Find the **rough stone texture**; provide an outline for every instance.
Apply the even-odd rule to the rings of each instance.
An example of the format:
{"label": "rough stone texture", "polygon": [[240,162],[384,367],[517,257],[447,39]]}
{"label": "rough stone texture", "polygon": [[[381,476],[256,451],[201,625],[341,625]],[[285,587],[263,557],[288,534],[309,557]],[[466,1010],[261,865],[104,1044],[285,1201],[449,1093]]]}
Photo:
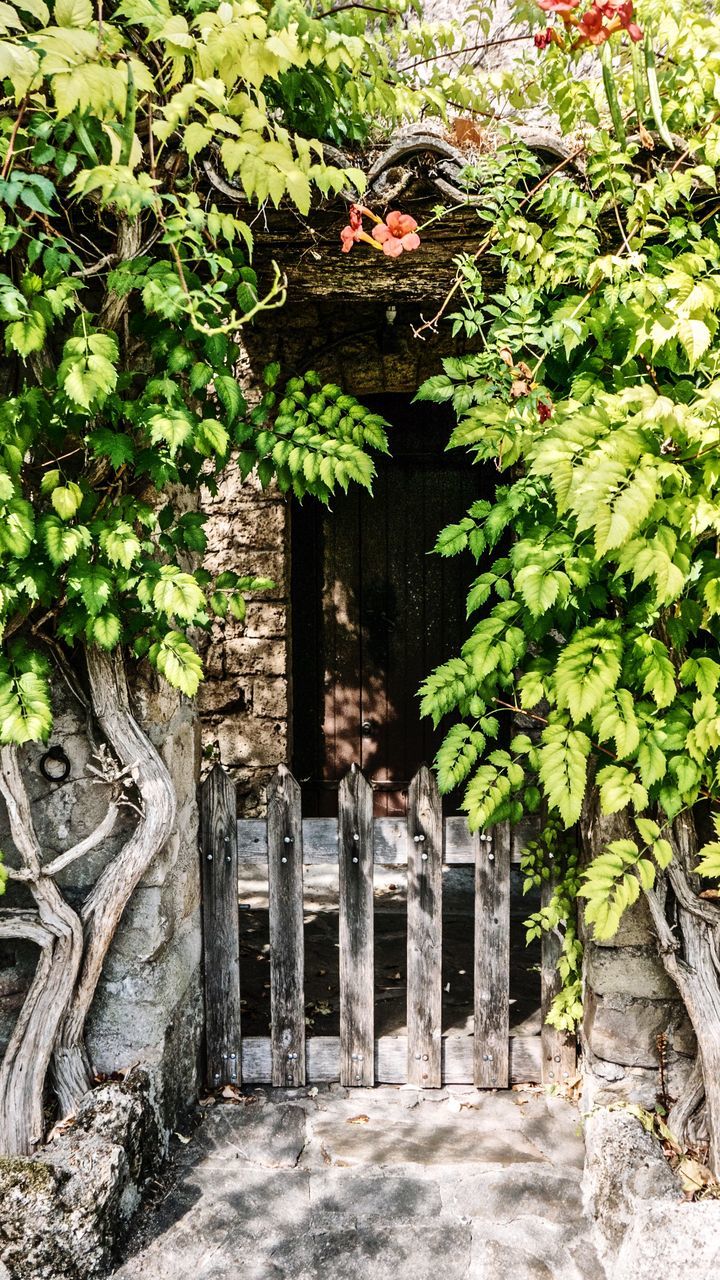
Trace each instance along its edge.
{"label": "rough stone texture", "polygon": [[609,1260],[616,1255],[639,1206],[649,1200],[673,1202],[679,1198],[679,1187],[657,1141],[645,1131],[637,1119],[624,1110],[611,1111],[602,1108],[593,1112],[585,1121],[585,1165],[583,1185],[586,1206],[595,1221],[604,1256]]}
{"label": "rough stone texture", "polygon": [[720,1262],[720,1203],[708,1201],[695,1204],[682,1201],[679,1185],[663,1154],[659,1143],[644,1131],[638,1120],[624,1111],[597,1110],[587,1119],[585,1127],[586,1157],[584,1188],[586,1210],[594,1218],[596,1248],[613,1280],[657,1280],[658,1276],[692,1275],[693,1280],[715,1280]]}
{"label": "rough stone texture", "polygon": [[193,1142],[177,1155],[176,1183],[156,1211],[148,1211],[114,1280],[258,1280],[429,1280],[543,1280],[602,1280],[604,1273],[593,1248],[581,1201],[582,1138],[576,1110],[559,1099],[520,1093],[477,1094],[472,1088],[417,1092],[417,1105],[407,1111],[401,1089],[348,1090],[332,1086],[321,1090],[258,1090],[238,1105],[218,1106],[207,1112]]}
{"label": "rough stone texture", "polygon": [[614,948],[596,947],[594,943],[587,943],[585,957],[586,964],[585,973],[587,984],[599,995],[620,995],[630,991],[637,997],[649,1000],[678,999],[677,988],[666,972],[658,956],[656,948],[628,946]]}
{"label": "rough stone texture", "polygon": [[585,1002],[585,1035],[588,1048],[594,1056],[620,1065],[653,1069],[657,1077],[658,1063],[658,1035],[667,1036],[667,1055],[669,1061],[675,1061],[678,1055],[694,1057],[696,1050],[695,1036],[681,1000],[646,999],[639,994],[600,994],[588,986]]}
{"label": "rough stone texture", "polygon": [[[668,1092],[677,1097],[690,1073],[697,1049],[694,1033],[676,988],[663,967],[645,899],[641,898],[623,917],[620,927],[612,939],[599,943],[589,937],[581,919],[584,944],[584,1014],[582,1032],[583,1111],[622,1100],[653,1107],[661,1091],[658,1037],[665,1036]],[[611,827],[604,838],[614,838]]]}
{"label": "rough stone texture", "polygon": [[652,1201],[638,1207],[632,1224],[624,1240],[616,1262],[615,1280],[657,1280],[658,1276],[692,1276],[693,1280],[716,1280],[720,1266],[720,1202],[710,1201],[693,1204],[669,1204]]}
{"label": "rough stone texture", "polygon": [[154,1077],[144,1070],[135,1070],[121,1083],[111,1083],[89,1095],[79,1109],[75,1123],[58,1134],[41,1152],[31,1157],[0,1157],[0,1196],[3,1205],[0,1220],[0,1259],[9,1280],[92,1280],[106,1276],[119,1241],[123,1239],[149,1179],[157,1173],[168,1146]]}

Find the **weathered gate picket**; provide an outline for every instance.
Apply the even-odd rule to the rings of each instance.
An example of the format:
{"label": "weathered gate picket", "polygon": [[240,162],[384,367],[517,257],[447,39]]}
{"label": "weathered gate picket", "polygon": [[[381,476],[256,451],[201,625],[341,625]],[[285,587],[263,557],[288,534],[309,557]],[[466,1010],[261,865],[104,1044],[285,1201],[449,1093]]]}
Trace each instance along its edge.
{"label": "weathered gate picket", "polygon": [[[232,783],[219,765],[204,780],[201,792],[208,1086],[241,1082],[293,1086],[334,1080],[351,1086],[406,1082],[428,1088],[446,1083],[474,1083],[479,1088],[504,1088],[514,1082],[562,1083],[575,1073],[575,1040],[544,1025],[540,1036],[509,1036],[510,916],[510,863],[519,860],[520,846],[508,824],[502,824],[489,836],[470,834],[463,818],[444,819],[435,778],[424,765],[410,784],[407,818],[373,818],[372,788],[355,765],[339,786],[339,819],[302,819],[300,787],[284,765],[279,768],[269,787],[267,820],[235,820]],[[340,1036],[305,1036],[304,996],[303,865],[337,862],[339,873]],[[407,1036],[374,1036],[373,864],[407,865]],[[474,1036],[442,1038],[442,864],[475,864]],[[237,881],[239,863],[267,861],[270,944],[271,1036],[241,1038]],[[557,988],[557,939],[542,935],[541,1000],[544,1015]]]}

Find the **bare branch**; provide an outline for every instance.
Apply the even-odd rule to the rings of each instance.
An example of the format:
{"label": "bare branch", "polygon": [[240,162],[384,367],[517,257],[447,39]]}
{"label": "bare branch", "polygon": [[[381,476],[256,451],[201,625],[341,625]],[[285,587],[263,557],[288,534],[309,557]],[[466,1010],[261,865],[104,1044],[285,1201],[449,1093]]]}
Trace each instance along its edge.
{"label": "bare branch", "polygon": [[119,810],[118,805],[112,801],[103,820],[88,836],[44,866],[41,873],[45,876],[53,876],[93,850],[109,836],[115,825]]}

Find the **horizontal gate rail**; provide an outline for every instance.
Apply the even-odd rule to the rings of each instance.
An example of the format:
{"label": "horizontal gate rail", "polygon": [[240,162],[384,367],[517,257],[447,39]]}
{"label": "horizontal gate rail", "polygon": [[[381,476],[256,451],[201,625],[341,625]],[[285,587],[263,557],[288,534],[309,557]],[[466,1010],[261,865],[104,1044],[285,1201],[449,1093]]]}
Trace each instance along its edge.
{"label": "horizontal gate rail", "polygon": [[[373,818],[374,862],[383,865],[407,865],[410,841],[406,818]],[[306,818],[302,820],[304,859],[306,865],[338,863],[338,824],[335,818]],[[477,842],[492,844],[492,836],[482,833],[478,835],[470,833],[464,817],[446,817],[444,821],[444,862],[449,865],[475,864]],[[238,862],[243,863],[265,861],[268,851],[266,821],[261,819],[239,819],[237,824],[238,832]],[[519,863],[520,855],[519,850],[512,860]]]}
{"label": "horizontal gate rail", "polygon": [[[407,1036],[382,1036],[374,1042],[374,1074],[376,1083],[401,1084],[407,1082]],[[340,1077],[340,1038],[336,1036],[312,1036],[306,1042],[307,1079],[314,1083],[337,1082]],[[444,1084],[471,1084],[473,1080],[473,1036],[450,1036],[442,1039],[442,1079]],[[539,1036],[516,1036],[509,1039],[510,1083],[541,1083],[541,1045]],[[271,1082],[271,1042],[269,1037],[248,1037],[243,1039],[242,1082],[249,1084],[267,1084]]]}

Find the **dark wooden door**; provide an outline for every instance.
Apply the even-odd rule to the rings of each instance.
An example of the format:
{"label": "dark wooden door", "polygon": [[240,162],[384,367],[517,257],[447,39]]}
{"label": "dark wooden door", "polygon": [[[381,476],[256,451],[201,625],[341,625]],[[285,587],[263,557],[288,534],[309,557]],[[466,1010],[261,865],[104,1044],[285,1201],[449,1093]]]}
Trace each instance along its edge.
{"label": "dark wooden door", "polygon": [[446,559],[429,554],[444,524],[460,519],[474,499],[488,491],[488,473],[458,451],[445,452],[453,418],[433,405],[412,405],[404,396],[373,397],[373,406],[389,420],[392,457],[379,460],[373,496],[354,488],[323,512],[308,501],[293,512],[293,643],[294,771],[303,784],[305,813],[332,816],[337,812],[337,783],[354,761],[359,764],[373,785],[375,816],[405,814],[408,784],[422,762],[431,762],[443,735],[419,714],[418,689],[423,679],[438,664],[457,652],[467,634],[465,602],[474,567],[469,555]]}

